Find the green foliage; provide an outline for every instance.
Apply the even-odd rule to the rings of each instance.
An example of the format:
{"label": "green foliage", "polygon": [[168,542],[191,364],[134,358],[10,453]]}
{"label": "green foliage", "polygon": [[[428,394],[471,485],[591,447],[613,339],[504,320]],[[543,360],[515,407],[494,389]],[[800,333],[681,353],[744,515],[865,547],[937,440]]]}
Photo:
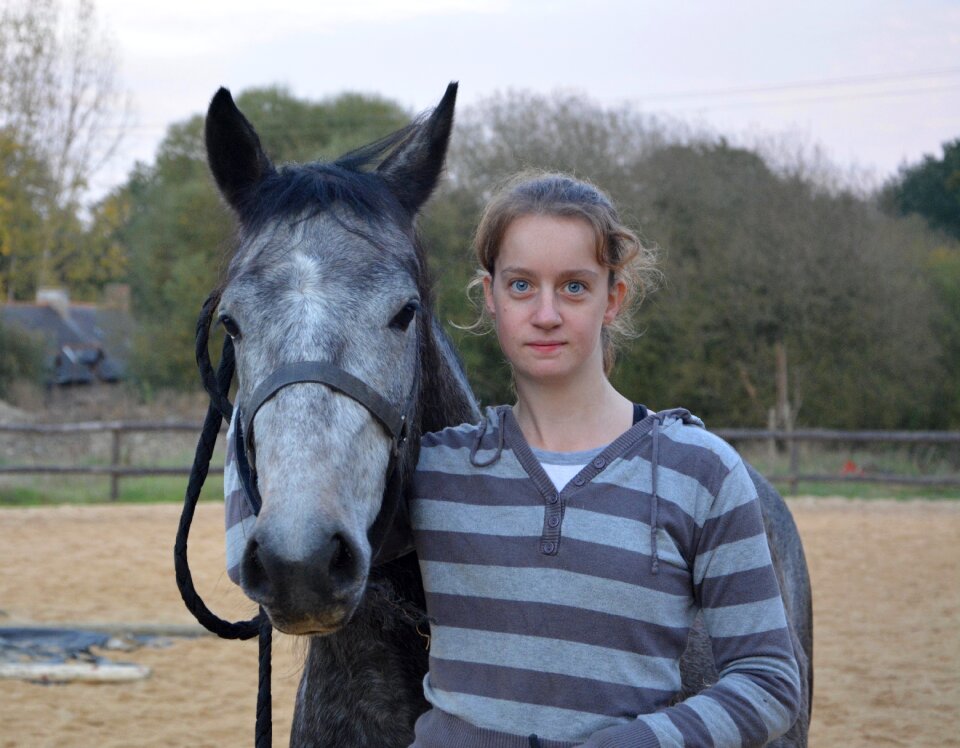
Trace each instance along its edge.
{"label": "green foliage", "polygon": [[66,7],[58,0],[12,0],[0,6],[0,226],[0,285],[8,298],[31,299],[39,285],[66,285],[76,297],[95,298],[104,284],[122,277],[122,261],[93,235],[88,235],[77,215],[91,176],[110,158],[125,131],[126,99],[116,86],[117,72],[113,41],[97,21],[93,0],[77,0]]}
{"label": "green foliage", "polygon": [[[660,249],[665,282],[639,312],[641,336],[624,348],[614,380],[624,393],[655,408],[684,404],[715,425],[763,426],[775,401],[776,350],[786,350],[790,399],[800,425],[876,428],[956,426],[960,345],[957,252],[918,221],[884,214],[873,200],[818,183],[801,171],[776,169],[757,154],[716,139],[677,132],[628,110],[606,110],[576,96],[499,96],[460,113],[448,162],[449,177],[422,216],[419,227],[430,256],[437,312],[459,348],[471,382],[483,403],[509,402],[513,397],[510,374],[493,336],[462,330],[478,317],[462,291],[475,271],[469,243],[484,203],[495,183],[524,167],[564,170],[595,181],[612,195],[626,221]],[[153,165],[140,165],[123,188],[98,207],[96,225],[101,246],[125,246],[140,334],[135,344],[134,369],[144,387],[197,387],[193,350],[194,323],[201,303],[228,261],[233,220],[215,192],[205,164],[200,115],[170,128]],[[348,94],[323,103],[297,100],[281,87],[245,91],[237,100],[276,162],[331,158],[404,125],[409,115],[385,100]]]}
{"label": "green foliage", "polygon": [[0,322],[0,399],[8,396],[12,384],[19,379],[34,382],[41,380],[44,367],[45,346],[43,340],[19,330],[7,326]]}
{"label": "green foliage", "polygon": [[929,329],[930,304],[919,271],[927,235],[915,227],[891,220],[850,194],[829,194],[805,181],[773,172],[757,155],[719,143],[661,148],[639,166],[646,185],[645,230],[664,247],[666,283],[649,318],[652,339],[637,342],[654,348],[642,361],[625,356],[624,386],[643,388],[657,404],[680,402],[726,425],[762,425],[775,399],[775,347],[783,344],[788,354],[789,396],[802,423],[840,427],[871,426],[885,428],[909,425],[917,412],[913,400],[936,375],[936,343]]}
{"label": "green foliage", "polygon": [[[108,502],[110,495],[110,478],[97,476],[61,476],[31,475],[9,477],[0,484],[0,506],[36,506],[70,504],[91,504]],[[147,477],[125,477],[119,483],[118,502],[127,504],[142,503],[182,502],[186,476],[151,476]],[[204,483],[199,501],[223,501],[223,479],[221,475],[210,475]],[[185,466],[191,459],[186,455],[180,464]]]}
{"label": "green foliage", "polygon": [[941,246],[929,254],[926,269],[935,300],[938,304],[932,323],[933,330],[941,342],[940,369],[948,374],[940,381],[930,408],[932,421],[935,426],[955,429],[960,428],[960,245]]}
{"label": "green foliage", "polygon": [[888,185],[885,191],[885,199],[902,215],[918,213],[935,229],[943,231],[956,239],[960,239],[960,138],[943,144],[943,157],[939,159],[926,155],[921,163],[903,168],[897,178]]}
{"label": "green foliage", "polygon": [[44,164],[33,156],[23,144],[18,142],[8,132],[0,131],[0,296],[7,298],[22,298],[33,293],[37,259],[40,254],[40,242],[43,225],[43,206],[39,198],[49,181],[49,174]]}

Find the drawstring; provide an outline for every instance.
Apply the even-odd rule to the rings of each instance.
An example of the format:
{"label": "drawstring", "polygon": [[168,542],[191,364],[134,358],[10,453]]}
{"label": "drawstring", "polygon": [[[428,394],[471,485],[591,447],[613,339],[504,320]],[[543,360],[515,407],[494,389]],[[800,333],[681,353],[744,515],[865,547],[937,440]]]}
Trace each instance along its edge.
{"label": "drawstring", "polygon": [[655,417],[653,422],[652,437],[652,490],[650,523],[651,537],[651,553],[652,557],[651,574],[658,574],[659,562],[657,547],[658,515],[658,490],[657,486],[659,441],[659,432],[660,420]]}
{"label": "drawstring", "polygon": [[[494,408],[488,409],[488,415],[481,421],[480,428],[470,452],[469,458],[470,464],[476,467],[487,467],[498,461],[501,455],[504,444],[504,429],[499,422],[499,414]],[[476,461],[476,455],[489,424],[491,412],[498,420],[497,447],[492,458],[485,462],[480,462]]]}
{"label": "drawstring", "polygon": [[[490,408],[487,416],[481,421],[479,430],[472,446],[469,457],[470,464],[476,467],[488,467],[500,459],[504,444],[504,427],[500,422],[499,413],[496,409]],[[651,562],[651,573],[655,575],[659,573],[659,560],[657,538],[658,533],[659,513],[658,479],[659,457],[660,417],[665,414],[656,414],[653,419],[652,436],[652,472],[650,528]],[[490,423],[495,418],[497,422],[497,445],[493,455],[490,459],[484,462],[477,461],[476,456]]]}

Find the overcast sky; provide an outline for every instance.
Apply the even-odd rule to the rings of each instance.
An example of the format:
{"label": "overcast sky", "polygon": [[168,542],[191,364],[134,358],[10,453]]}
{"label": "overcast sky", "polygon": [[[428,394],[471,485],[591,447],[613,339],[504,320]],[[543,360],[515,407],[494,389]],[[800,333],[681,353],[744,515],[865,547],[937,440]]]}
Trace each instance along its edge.
{"label": "overcast sky", "polygon": [[148,5],[127,0],[96,0],[99,16],[117,41],[122,79],[134,98],[135,120],[116,163],[97,178],[96,192],[121,182],[135,159],[149,162],[168,125],[202,111],[220,84],[238,92],[253,86],[283,83],[298,97],[320,98],[347,90],[382,94],[415,111],[434,105],[450,80],[460,80],[460,106],[508,89],[579,91],[606,105],[630,104],[649,113],[667,114],[747,143],[759,135],[783,137],[808,147],[819,145],[840,168],[869,172],[878,181],[926,154],[940,155],[942,142],[960,137],[960,3],[955,0],[848,0],[685,2],[678,0],[337,0],[166,0]]}

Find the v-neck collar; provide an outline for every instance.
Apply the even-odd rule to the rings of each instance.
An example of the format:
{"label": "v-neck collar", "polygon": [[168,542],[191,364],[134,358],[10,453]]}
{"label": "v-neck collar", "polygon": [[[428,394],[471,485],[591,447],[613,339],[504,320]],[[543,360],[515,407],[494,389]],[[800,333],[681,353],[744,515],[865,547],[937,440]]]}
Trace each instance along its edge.
{"label": "v-neck collar", "polygon": [[590,481],[650,431],[655,417],[649,413],[615,439],[587,464],[559,491],[557,489],[534,454],[514,416],[511,406],[505,405],[498,408],[500,426],[504,431],[504,440],[514,453],[517,459],[544,498],[549,501],[551,496],[556,495],[563,499],[587,485]]}

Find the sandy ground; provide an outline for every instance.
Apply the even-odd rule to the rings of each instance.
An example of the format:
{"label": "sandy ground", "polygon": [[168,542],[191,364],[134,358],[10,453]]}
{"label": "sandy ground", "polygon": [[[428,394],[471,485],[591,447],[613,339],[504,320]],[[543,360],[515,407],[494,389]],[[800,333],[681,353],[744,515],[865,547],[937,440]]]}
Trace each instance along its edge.
{"label": "sandy ground", "polygon": [[[817,500],[801,499],[790,502],[805,542],[813,580],[815,601],[816,681],[811,745],[820,748],[882,746],[960,746],[960,503]],[[239,746],[252,744],[257,672],[257,644],[202,638],[172,640],[169,646],[108,655],[152,667],[152,677],[136,683],[44,685],[12,680],[0,681],[0,746]],[[93,623],[108,622],[192,623],[173,582],[172,547],[180,507],[165,506],[69,507],[0,510],[0,625],[45,622]],[[214,611],[233,620],[255,612],[223,573],[221,507],[205,504],[198,512],[191,544],[191,563],[198,588]],[[274,745],[286,745],[302,649],[296,641],[280,636],[274,646]]]}

